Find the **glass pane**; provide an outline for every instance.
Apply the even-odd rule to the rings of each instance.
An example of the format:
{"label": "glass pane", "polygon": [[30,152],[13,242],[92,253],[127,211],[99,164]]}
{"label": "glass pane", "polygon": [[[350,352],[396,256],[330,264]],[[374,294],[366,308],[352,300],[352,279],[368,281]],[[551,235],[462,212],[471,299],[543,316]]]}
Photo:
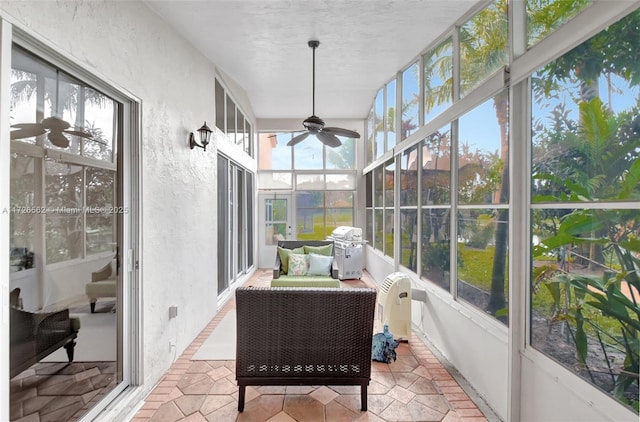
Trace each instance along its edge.
{"label": "glass pane", "polygon": [[353,208],[353,201],[354,191],[326,191],[325,194],[326,208]]}
{"label": "glass pane", "polygon": [[384,154],[385,150],[384,127],[384,88],[381,88],[378,92],[376,96],[374,105],[375,109],[375,137],[374,160],[380,157]]}
{"label": "glass pane", "polygon": [[640,285],[637,273],[637,258],[640,251],[637,240],[640,236],[640,209],[537,209],[533,211],[532,225],[533,243],[532,300],[531,323],[532,327],[531,344],[589,382],[612,394],[615,388],[620,390],[615,396],[624,403],[631,405],[638,400],[638,388],[632,384],[619,384],[634,377],[627,374],[638,360],[639,352],[636,329],[631,327],[638,322]]}
{"label": "glass pane", "polygon": [[394,208],[385,208],[384,222],[385,226],[384,231],[385,231],[384,236],[385,236],[384,241],[385,242],[384,247],[385,247],[384,251],[385,255],[394,258],[394,250],[393,246],[394,238]]}
{"label": "glass pane", "polygon": [[312,192],[296,192],[296,208],[324,208],[324,192],[310,191]]}
{"label": "glass pane", "polygon": [[365,184],[366,188],[365,197],[365,205],[368,209],[369,208],[373,207],[373,191],[372,193],[373,185],[373,172],[370,171],[370,172],[365,175]]}
{"label": "glass pane", "polygon": [[594,1],[592,0],[527,0],[527,14],[528,18],[527,23],[528,47],[531,47],[537,43],[584,9]]}
{"label": "glass pane", "polygon": [[267,223],[265,229],[265,245],[277,245],[279,240],[283,240],[286,239],[287,231],[287,223]]}
{"label": "glass pane", "polygon": [[453,51],[451,38],[448,38],[424,56],[424,95],[425,107],[424,112],[426,124],[445,109],[450,106],[452,102],[453,74],[452,59]]}
{"label": "glass pane", "polygon": [[387,84],[386,89],[386,111],[385,116],[387,117],[386,130],[387,141],[386,150],[390,150],[395,146],[396,134],[395,122],[396,108],[396,80],[394,79]]}
{"label": "glass pane", "polygon": [[421,258],[422,264],[421,277],[432,282],[450,292],[450,218],[451,210],[448,208],[422,208],[421,212],[422,224],[421,247]]}
{"label": "glass pane", "polygon": [[374,109],[373,106],[369,113],[366,124],[367,132],[367,137],[365,146],[366,154],[366,163],[368,164],[374,161],[376,157],[376,144],[375,140],[376,134],[376,122]]}
{"label": "glass pane", "polygon": [[82,196],[83,180],[82,167],[53,161],[46,159],[45,164],[45,199],[47,208],[46,231],[47,264],[82,257],[82,239],[84,230],[83,223],[83,210],[84,202]]}
{"label": "glass pane", "polygon": [[222,133],[226,133],[225,130],[225,94],[224,89],[218,80],[216,78],[215,83],[215,125]]}
{"label": "glass pane", "polygon": [[334,148],[325,148],[326,160],[326,169],[355,169],[355,140],[352,138],[341,138],[342,142],[341,146]]}
{"label": "glass pane", "polygon": [[[623,57],[628,48],[611,46],[607,52],[589,50],[591,44],[606,42],[606,35],[598,35],[594,41],[588,41],[586,46],[580,46],[535,72],[532,109],[532,162],[533,172],[532,185],[534,202],[614,201],[627,200],[640,195],[640,184],[629,182],[622,188],[626,175],[632,168],[632,163],[640,157],[640,139],[635,128],[640,117],[640,86],[631,76],[623,77],[625,72],[640,73],[640,64],[627,62]],[[594,77],[590,75],[579,76],[577,66],[569,64],[578,57],[584,57],[585,48],[592,57]],[[605,65],[601,64],[599,59],[603,54],[618,58],[616,62]],[[626,34],[631,28],[624,28],[624,21],[611,27],[613,31]],[[555,89],[548,91],[536,88],[552,81]],[[566,77],[558,80],[553,74],[561,69],[567,72]],[[615,72],[610,72],[611,67],[620,68]]]}
{"label": "glass pane", "polygon": [[328,190],[334,190],[355,189],[355,174],[326,174],[326,186]]}
{"label": "glass pane", "polygon": [[384,176],[384,200],[385,206],[389,207],[394,205],[394,198],[395,176],[395,162],[392,158],[385,163]]}
{"label": "glass pane", "polygon": [[459,179],[458,198],[460,204],[503,204],[508,202],[508,154],[509,142],[507,128],[508,116],[507,93],[505,91],[462,116],[459,121],[458,174]]}
{"label": "glass pane", "polygon": [[[9,119],[11,125],[20,124],[32,124],[39,123],[43,118],[43,109],[38,109],[38,99],[44,100],[46,94],[43,88],[38,89],[38,75],[42,75],[43,79],[45,74],[53,74],[50,68],[41,62],[21,49],[15,47],[12,49],[11,90],[11,94]],[[12,134],[11,139],[15,139],[23,142],[35,144],[36,140],[36,136],[26,131],[24,133],[17,128],[12,128]],[[18,133],[13,133],[14,129]]]}
{"label": "glass pane", "polygon": [[403,140],[416,131],[419,126],[419,66],[417,62],[402,72],[402,115],[401,140]]}
{"label": "glass pane", "polygon": [[297,144],[293,147],[294,151],[294,168],[297,170],[323,169],[323,144],[314,136],[310,136],[302,142]]}
{"label": "glass pane", "polygon": [[417,267],[417,224],[417,209],[402,209],[400,212],[400,224],[401,246],[401,253],[400,260],[401,264],[415,272]]}
{"label": "glass pane", "polygon": [[226,99],[226,128],[227,132],[226,133],[228,141],[232,143],[236,143],[236,108],[235,104],[231,98],[227,94]]}
{"label": "glass pane", "polygon": [[365,240],[367,240],[370,244],[373,240],[373,230],[374,224],[373,213],[373,209],[369,208],[366,211],[366,221],[365,236]]}
{"label": "glass pane", "polygon": [[244,148],[245,132],[244,126],[245,120],[243,114],[238,107],[236,115],[236,144],[242,148]]}
{"label": "glass pane", "polygon": [[383,199],[384,185],[383,183],[384,169],[381,165],[373,170],[374,178],[374,207],[383,207],[384,205]]}
{"label": "glass pane", "polygon": [[290,141],[293,136],[289,133],[259,133],[259,170],[292,170],[291,147],[285,145]]}
{"label": "glass pane", "polygon": [[297,238],[300,240],[321,240],[326,238],[324,219],[324,209],[318,209],[298,208],[296,212],[297,224],[296,223],[297,233]]}
{"label": "glass pane", "polygon": [[417,185],[418,181],[418,145],[417,145],[403,152],[401,157],[400,194],[400,206],[416,206],[418,199],[417,200],[418,189]]}
{"label": "glass pane", "polygon": [[84,117],[85,123],[84,132],[92,135],[92,139],[78,138],[82,145],[82,155],[92,158],[109,162],[113,162],[113,158],[114,147],[117,143],[116,138],[118,131],[118,126],[117,103],[113,100],[97,91],[86,87],[83,91],[85,99],[84,104]]}
{"label": "glass pane", "polygon": [[458,296],[491,315],[506,324],[508,311],[507,301],[508,277],[507,265],[508,261],[507,251],[508,237],[508,209],[467,209],[458,211],[458,240],[457,267],[458,275],[457,286]]}
{"label": "glass pane", "polygon": [[115,172],[103,169],[87,168],[86,173],[87,233],[87,254],[93,254],[108,251],[115,251],[115,231],[117,214],[126,211],[115,206],[115,180],[114,182]]}
{"label": "glass pane", "polygon": [[422,144],[422,157],[421,155],[422,169],[421,183],[422,191],[422,205],[443,205],[450,204],[451,182],[451,147],[450,130],[448,126],[426,137]]}
{"label": "glass pane", "polygon": [[262,171],[258,174],[259,184],[261,189],[292,189],[292,174],[289,172],[268,172]]}
{"label": "glass pane", "polygon": [[296,193],[296,226],[298,239],[313,240],[321,240],[326,238],[324,215],[324,196],[323,192],[312,191],[310,192],[300,192]]}
{"label": "glass pane", "polygon": [[33,268],[35,264],[35,228],[41,216],[37,211],[35,199],[36,181],[34,173],[36,162],[35,158],[19,155],[12,155],[11,162],[10,194],[11,198],[10,229],[10,272],[27,270]]}
{"label": "glass pane", "polygon": [[326,192],[325,194],[327,221],[327,234],[331,234],[336,227],[343,226],[353,226],[353,202],[354,192]]}
{"label": "glass pane", "polygon": [[383,218],[384,214],[382,209],[374,209],[374,216],[375,217],[374,224],[374,235],[375,237],[374,248],[380,251],[383,251],[384,233],[383,228],[384,230]]}
{"label": "glass pane", "polygon": [[278,222],[287,221],[287,207],[288,199],[265,199],[265,213],[266,211],[265,220],[267,222]]}
{"label": "glass pane", "polygon": [[251,125],[249,121],[245,120],[245,136],[244,149],[246,153],[253,157],[253,130]]}
{"label": "glass pane", "polygon": [[296,189],[319,190],[325,190],[325,185],[324,176],[321,174],[298,174],[296,177]]}
{"label": "glass pane", "polygon": [[461,84],[460,88],[461,96],[465,96],[497,70],[508,63],[507,11],[507,0],[496,0],[472,18],[460,28],[460,60]]}

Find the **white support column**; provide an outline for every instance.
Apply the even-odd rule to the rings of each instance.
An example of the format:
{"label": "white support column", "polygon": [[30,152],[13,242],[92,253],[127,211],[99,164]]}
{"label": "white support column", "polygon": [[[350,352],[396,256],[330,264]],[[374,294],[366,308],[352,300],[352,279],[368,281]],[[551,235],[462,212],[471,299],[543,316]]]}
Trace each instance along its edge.
{"label": "white support column", "polygon": [[[510,119],[509,161],[510,165],[509,250],[509,304],[507,418],[507,422],[519,422],[521,418],[521,371],[521,355],[526,343],[526,322],[528,317],[527,292],[529,265],[530,242],[529,237],[530,228],[528,208],[530,163],[529,154],[530,125],[529,86],[526,80],[510,87],[509,91]],[[526,19],[526,1],[519,0],[509,3],[510,62],[526,53],[527,44]]]}

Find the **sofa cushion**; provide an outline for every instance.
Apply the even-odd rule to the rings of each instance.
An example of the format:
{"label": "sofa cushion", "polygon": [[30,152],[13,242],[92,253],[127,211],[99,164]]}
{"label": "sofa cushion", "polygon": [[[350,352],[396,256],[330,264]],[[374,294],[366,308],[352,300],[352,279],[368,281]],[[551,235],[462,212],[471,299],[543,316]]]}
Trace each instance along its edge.
{"label": "sofa cushion", "polygon": [[279,255],[281,263],[281,268],[283,273],[287,275],[288,271],[289,255],[292,253],[304,254],[304,250],[302,247],[293,249],[288,249],[278,246],[277,251]]}
{"label": "sofa cushion", "polygon": [[333,243],[331,243],[326,245],[320,246],[309,246],[305,245],[303,246],[304,250],[304,253],[308,254],[310,253],[314,253],[325,256],[333,256]]}
{"label": "sofa cushion", "polygon": [[289,256],[289,270],[287,273],[288,275],[297,276],[303,276],[307,275],[308,268],[309,262],[309,255],[292,253]]}
{"label": "sofa cushion", "polygon": [[271,281],[271,287],[308,287],[337,288],[341,287],[339,280],[326,276],[300,276],[284,275]]}
{"label": "sofa cushion", "polygon": [[327,256],[321,255],[314,253],[309,253],[309,264],[307,274],[311,275],[330,276],[330,273],[333,260],[333,256]]}
{"label": "sofa cushion", "polygon": [[116,297],[116,280],[115,279],[111,280],[105,280],[88,283],[85,286],[85,291],[88,297],[92,298],[107,297]]}

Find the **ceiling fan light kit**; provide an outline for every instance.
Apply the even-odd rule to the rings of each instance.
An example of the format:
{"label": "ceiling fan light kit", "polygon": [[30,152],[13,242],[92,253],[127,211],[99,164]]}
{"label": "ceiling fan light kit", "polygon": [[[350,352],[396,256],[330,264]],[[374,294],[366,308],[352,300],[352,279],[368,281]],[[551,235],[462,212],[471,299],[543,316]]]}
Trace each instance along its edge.
{"label": "ceiling fan light kit", "polygon": [[312,115],[303,121],[303,125],[307,131],[294,137],[287,143],[287,146],[293,146],[303,141],[310,135],[315,135],[318,140],[330,147],[337,147],[343,144],[337,136],[342,136],[352,138],[359,138],[360,136],[357,132],[347,129],[332,127],[325,127],[325,122],[319,117],[315,115],[315,51],[320,43],[318,40],[309,40],[308,45],[313,51],[312,95]]}

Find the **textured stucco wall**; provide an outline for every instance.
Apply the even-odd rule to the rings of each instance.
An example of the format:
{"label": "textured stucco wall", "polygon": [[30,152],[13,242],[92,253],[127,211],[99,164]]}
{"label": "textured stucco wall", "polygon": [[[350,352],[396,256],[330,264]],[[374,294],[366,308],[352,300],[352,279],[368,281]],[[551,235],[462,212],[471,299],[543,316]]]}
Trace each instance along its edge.
{"label": "textured stucco wall", "polygon": [[[188,134],[202,125],[203,120],[214,122],[214,77],[215,67],[167,26],[157,15],[140,2],[88,1],[29,2],[21,1],[3,1],[0,5],[1,16],[47,44],[114,86],[131,93],[141,101],[142,118],[141,163],[142,242],[140,266],[143,303],[144,381],[147,389],[152,386],[216,313],[217,282],[216,217],[216,150],[213,145],[204,152],[200,149],[190,150],[187,143]],[[178,317],[169,321],[168,310],[171,305],[178,305]],[[170,351],[169,341],[177,341],[177,351]]]}

